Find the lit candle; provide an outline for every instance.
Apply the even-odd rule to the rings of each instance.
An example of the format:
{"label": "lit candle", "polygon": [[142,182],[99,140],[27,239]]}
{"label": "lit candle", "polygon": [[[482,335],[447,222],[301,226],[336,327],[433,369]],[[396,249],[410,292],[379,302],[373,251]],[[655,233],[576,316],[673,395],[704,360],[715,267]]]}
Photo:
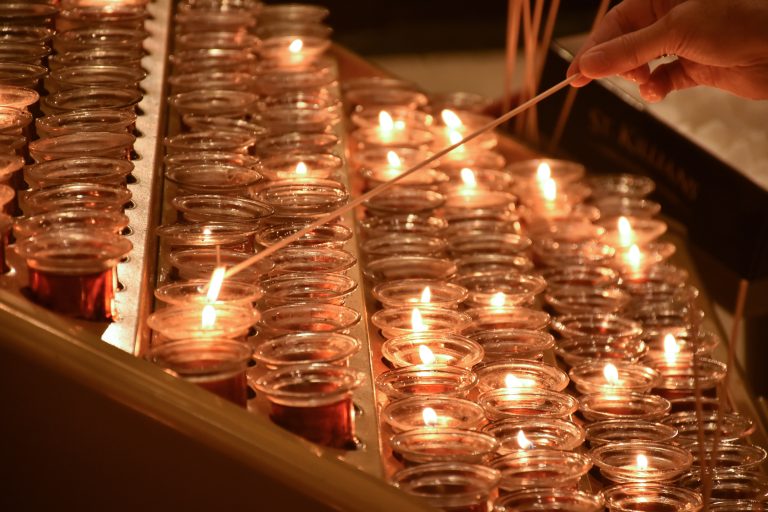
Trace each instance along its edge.
{"label": "lit candle", "polygon": [[471,197],[475,196],[477,193],[477,183],[475,175],[473,171],[469,168],[462,168],[460,172],[460,176],[463,184],[458,191],[462,196]]}
{"label": "lit candle", "polygon": [[644,257],[641,250],[636,244],[632,244],[627,251],[623,254],[623,258],[624,262],[629,269],[633,273],[638,273],[641,269],[643,265]]}
{"label": "lit candle", "polygon": [[421,312],[418,308],[413,308],[411,315],[411,330],[415,333],[424,332],[428,330],[428,326],[424,322]]}
{"label": "lit candle", "polygon": [[533,443],[526,436],[522,429],[518,431],[516,438],[517,442],[521,450],[526,450],[531,449],[535,447]]}
{"label": "lit candle", "polygon": [[[441,110],[441,118],[446,127],[445,135],[451,146],[462,140],[463,137],[464,125],[459,117],[452,111],[447,109]],[[467,153],[463,145],[462,145],[452,151],[452,157],[461,157]]]}
{"label": "lit candle", "polygon": [[614,364],[610,363],[605,365],[603,372],[607,385],[613,387],[618,387],[621,383],[619,376],[618,370]]}
{"label": "lit candle", "polygon": [[680,351],[680,347],[677,341],[673,335],[668,333],[665,336],[663,340],[664,348],[664,356],[666,361],[668,365],[673,366],[677,363],[678,355]]}
{"label": "lit candle", "polygon": [[438,416],[434,409],[430,407],[424,407],[422,414],[423,422],[426,427],[435,427],[439,425]]}
{"label": "lit candle", "polygon": [[304,44],[302,40],[297,38],[297,39],[292,40],[288,47],[289,55],[289,62],[292,64],[299,64],[304,60],[304,56],[302,51]]}
{"label": "lit candle", "polygon": [[308,173],[308,169],[306,164],[302,161],[298,162],[295,168],[295,175],[297,178],[306,177]]}
{"label": "lit candle", "polygon": [[619,216],[617,223],[617,237],[618,245],[622,247],[630,247],[634,245],[636,241],[634,231],[628,219],[623,216]]}
{"label": "lit candle", "polygon": [[492,308],[500,309],[505,307],[506,301],[506,295],[502,292],[496,292],[490,299],[489,303]]}
{"label": "lit candle", "polygon": [[504,383],[505,388],[511,389],[513,390],[517,388],[534,387],[536,383],[532,380],[528,379],[521,379],[510,373],[505,376]]}
{"label": "lit candle", "polygon": [[428,346],[424,345],[420,345],[418,351],[419,349],[419,356],[423,365],[431,365],[435,363],[436,359],[434,353]]}
{"label": "lit candle", "polygon": [[391,151],[387,151],[386,157],[388,165],[384,172],[385,176],[390,180],[395,178],[399,176],[402,172],[402,161],[398,155],[393,151],[389,150]]}
{"label": "lit candle", "polygon": [[431,302],[431,290],[429,286],[426,286],[422,292],[421,296],[420,297],[420,303],[427,304]]}
{"label": "lit candle", "polygon": [[389,113],[385,111],[380,111],[378,116],[379,122],[377,129],[378,136],[381,142],[385,143],[389,143],[393,142],[395,134],[395,125],[393,119]]}

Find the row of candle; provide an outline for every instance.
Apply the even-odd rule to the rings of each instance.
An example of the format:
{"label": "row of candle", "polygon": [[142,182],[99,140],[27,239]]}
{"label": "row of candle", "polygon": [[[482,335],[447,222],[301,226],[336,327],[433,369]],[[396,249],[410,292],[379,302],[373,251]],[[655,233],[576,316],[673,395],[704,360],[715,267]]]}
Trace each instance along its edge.
{"label": "row of candle", "polygon": [[[24,215],[14,220],[12,237],[22,262],[10,275],[27,277],[29,295],[38,303],[59,313],[94,321],[114,320],[117,314],[114,304],[119,287],[116,270],[119,260],[129,253],[133,245],[123,233],[129,222],[122,210],[130,204],[133,163],[134,126],[137,116],[136,106],[142,98],[139,83],[146,75],[138,59],[129,59],[129,55],[143,55],[145,2],[126,7],[89,1],[68,0],[59,8],[53,5],[12,3],[4,6],[2,22],[4,52],[0,66],[7,71],[0,93],[4,146],[20,155],[4,162],[8,185],[0,192],[7,212]],[[9,237],[10,224],[5,217],[2,223],[4,237]],[[111,52],[108,62],[102,59],[104,52]],[[21,164],[28,161],[22,172]]]}
{"label": "row of candle", "polygon": [[[497,485],[503,493],[541,486],[538,499],[550,503],[561,487],[570,488],[595,464],[604,480],[621,483],[602,493],[610,509],[635,510],[639,503],[678,503],[681,511],[701,507],[701,497],[688,489],[668,487],[692,466],[697,423],[691,406],[696,385],[710,396],[726,372],[723,364],[706,357],[718,340],[700,329],[703,315],[694,303],[698,291],[685,284],[685,272],[665,262],[675,247],[657,240],[667,226],[654,218],[659,206],[645,197],[654,188],[651,180],[629,175],[594,177],[584,183],[582,166],[564,161],[532,161],[495,166],[490,138],[406,179],[407,183],[369,201],[360,228],[365,237],[361,247],[367,258],[365,273],[374,281],[373,295],[384,308],[370,318],[383,336],[382,354],[393,369],[378,376],[377,385],[388,400],[381,413],[394,451],[409,464],[425,464],[398,472],[392,477],[395,484],[445,510],[483,510]],[[377,105],[379,125],[371,129],[360,122],[378,117],[352,101],[351,123],[361,126],[351,134],[353,160],[370,187],[410,166],[402,161],[435,148],[431,113],[416,103]],[[714,466],[731,466],[736,453],[741,453],[740,470],[752,469],[765,458],[764,449],[730,444]],[[750,434],[752,422],[736,413],[727,413],[724,426],[728,443]],[[573,491],[567,495],[574,510],[598,510],[601,499]],[[568,374],[536,360],[552,346],[571,369]],[[443,109],[441,117],[456,130],[463,114],[472,120],[477,114]],[[543,302],[554,317],[551,326],[558,340],[545,333],[550,316],[534,308],[547,283]],[[705,412],[705,439],[711,444],[715,436],[715,412]],[[589,458],[557,450],[576,448],[586,437],[593,448]],[[564,419],[577,411],[588,424],[586,431]],[[698,472],[690,472],[680,483],[701,489]],[[434,482],[462,481],[464,485],[454,493]],[[515,508],[520,502],[505,496],[497,506]],[[562,393],[571,380],[579,400]],[[535,264],[545,279],[530,273]],[[496,433],[496,439],[470,429]]]}

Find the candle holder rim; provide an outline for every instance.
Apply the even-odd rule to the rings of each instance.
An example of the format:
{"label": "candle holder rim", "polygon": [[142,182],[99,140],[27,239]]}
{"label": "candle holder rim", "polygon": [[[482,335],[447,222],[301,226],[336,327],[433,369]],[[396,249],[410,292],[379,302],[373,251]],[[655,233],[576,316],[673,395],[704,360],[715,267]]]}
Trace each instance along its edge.
{"label": "candle holder rim", "polygon": [[[599,512],[604,510],[604,500],[601,494],[589,494],[583,491],[577,490],[554,488],[535,488],[510,491],[494,501],[494,512],[510,512],[514,511],[529,512],[544,510],[541,505],[546,506],[548,510],[556,510],[566,512]],[[561,508],[555,504],[558,497],[578,502],[580,508]],[[530,504],[516,504],[515,500],[529,498],[534,499],[544,497],[548,499]],[[508,508],[511,503],[512,507]]]}
{"label": "candle holder rim", "polygon": [[352,336],[336,332],[303,332],[285,334],[268,340],[256,346],[253,352],[253,357],[256,361],[268,366],[283,366],[299,364],[313,364],[320,361],[314,360],[286,362],[289,360],[280,359],[278,349],[286,345],[295,345],[299,347],[310,345],[326,348],[335,344],[343,348],[332,356],[323,358],[322,363],[332,363],[344,361],[359,351],[362,345],[358,339]]}
{"label": "candle holder rim", "polygon": [[[451,365],[471,369],[482,360],[484,353],[482,346],[473,340],[460,335],[448,332],[427,332],[405,334],[393,337],[386,340],[381,347],[382,356],[393,364],[399,367],[406,367],[413,366],[398,353],[399,349],[413,347],[421,345],[427,346],[431,343],[438,343],[442,346],[449,343],[463,351],[463,355],[451,363]],[[412,308],[398,308],[411,312]],[[423,312],[426,308],[418,308]],[[439,311],[453,311],[441,309]]]}
{"label": "candle holder rim", "polygon": [[[569,385],[569,378],[567,373],[558,367],[542,362],[519,359],[515,360],[510,359],[506,361],[500,361],[482,362],[475,365],[473,369],[481,383],[486,375],[495,373],[500,370],[508,374],[514,372],[514,370],[524,370],[527,377],[530,374],[537,374],[541,376],[542,380],[549,380],[550,384],[545,388],[554,391],[562,391]],[[519,386],[525,388],[530,386]]]}
{"label": "candle holder rim", "polygon": [[[390,480],[393,485],[408,493],[429,501],[430,500],[440,503],[463,504],[477,502],[480,494],[484,495],[483,502],[487,501],[487,497],[498,484],[501,478],[499,472],[484,465],[453,462],[432,462],[400,470],[393,474]],[[448,495],[435,495],[435,491],[429,492],[417,492],[413,489],[407,488],[404,481],[409,478],[415,478],[421,474],[426,474],[423,482],[431,487],[441,487],[435,484],[441,472],[463,472],[466,476],[462,478],[451,476],[448,481],[454,483],[462,480],[466,481],[474,475],[475,488]]]}
{"label": "candle holder rim", "polygon": [[619,512],[636,512],[637,508],[623,507],[615,496],[621,493],[633,492],[643,497],[647,497],[649,491],[654,492],[660,496],[664,496],[664,503],[669,505],[670,495],[683,502],[680,510],[683,512],[696,512],[702,509],[703,503],[702,498],[700,494],[685,488],[670,485],[666,483],[644,482],[640,483],[636,482],[627,482],[610,486],[600,491],[609,510]]}
{"label": "candle holder rim", "polygon": [[233,207],[237,207],[241,209],[246,209],[256,215],[251,219],[258,219],[268,217],[274,214],[274,208],[264,202],[248,198],[217,194],[187,194],[174,197],[170,201],[174,208],[183,213],[195,213],[194,202],[203,203],[207,201],[211,203],[217,203],[220,205],[229,204]]}
{"label": "candle holder rim", "polygon": [[[234,299],[230,298],[224,299],[219,298],[214,301],[208,301],[204,292],[210,284],[210,279],[192,279],[182,281],[170,282],[157,287],[154,291],[154,295],[157,300],[173,305],[179,305],[191,302],[198,302],[204,304],[242,303],[244,305],[250,305],[261,298],[265,291],[258,285],[241,281],[229,280],[223,280],[221,291],[227,296],[227,290],[235,295]],[[185,294],[185,290],[200,291],[196,296],[200,300],[196,301],[184,300],[192,294]]]}
{"label": "candle holder rim", "polygon": [[[150,348],[145,356],[146,360],[170,370],[175,374],[186,377],[198,377],[230,371],[239,370],[245,370],[252,353],[252,348],[248,344],[228,338],[207,338],[203,340],[195,339],[182,339],[170,341]],[[192,367],[186,368],[182,371],[167,359],[179,351],[191,351],[207,353],[222,351],[217,349],[225,348],[227,353],[233,356],[235,360],[220,362],[212,368],[208,366],[204,367]]]}
{"label": "candle holder rim", "polygon": [[[383,372],[376,377],[375,382],[377,388],[391,399],[400,399],[412,396],[428,395],[431,393],[404,393],[397,385],[399,380],[410,377],[415,385],[429,383],[438,376],[442,376],[441,382],[450,380],[456,384],[455,389],[449,391],[440,391],[444,395],[453,395],[462,398],[477,384],[478,379],[476,374],[471,369],[457,366],[434,364],[422,364],[401,367]],[[410,381],[404,385],[413,385]],[[425,377],[424,373],[433,374]]]}
{"label": "candle holder rim", "polygon": [[567,450],[575,449],[583,443],[586,437],[585,428],[569,420],[561,418],[544,418],[511,417],[491,422],[481,428],[481,431],[488,433],[499,439],[501,449],[504,444],[504,439],[515,438],[521,430],[530,436],[535,437],[531,432],[535,432],[537,428],[559,431],[561,435],[557,437],[558,444],[554,449]]}
{"label": "candle holder rim", "polygon": [[[604,392],[596,392],[583,394],[578,399],[579,409],[583,415],[592,421],[597,421],[609,419],[628,419],[627,416],[637,419],[655,420],[666,417],[671,407],[671,403],[666,399],[657,395],[633,392],[611,391],[609,395]],[[621,415],[611,412],[606,413],[594,408],[594,401],[608,397],[615,401],[622,403],[627,403],[631,401],[634,403],[641,403],[651,410],[642,412],[641,414]]]}
{"label": "candle holder rim", "polygon": [[[427,449],[444,446],[452,440],[463,452],[461,456],[467,458],[472,457],[481,458],[494,452],[498,446],[498,442],[494,437],[479,431],[459,428],[443,428],[423,427],[400,432],[393,435],[390,439],[390,443],[394,451],[399,454],[405,459],[412,462],[421,463],[435,462],[440,458]],[[455,453],[447,456],[443,462],[451,460]],[[435,442],[435,437],[443,438],[443,443]]]}
{"label": "candle holder rim", "polygon": [[[562,418],[571,415],[578,409],[579,403],[576,399],[565,393],[543,389],[525,387],[527,388],[504,388],[483,392],[478,398],[478,402],[482,407],[489,419],[492,421],[513,417],[519,417],[519,414],[509,413],[502,411],[504,410],[496,411],[496,406],[492,403],[497,400],[503,400],[511,397],[516,399],[516,402],[523,398],[554,400],[559,408],[553,408],[547,405],[547,409],[552,409],[545,412],[539,410],[538,415],[541,417],[553,417]],[[522,407],[519,403],[517,407]],[[536,409],[541,409],[537,405]]]}
{"label": "candle holder rim", "polygon": [[462,302],[468,297],[468,291],[462,286],[449,282],[433,279],[411,278],[388,281],[377,284],[371,291],[374,298],[386,306],[389,303],[394,305],[393,297],[387,295],[387,292],[395,292],[399,289],[412,289],[420,291],[428,286],[432,289],[439,289],[450,296],[445,297],[443,301],[433,299],[427,303],[423,303],[420,301],[413,302],[414,305],[429,305],[434,302],[436,305],[442,303],[451,305]]}
{"label": "candle holder rim", "polygon": [[413,408],[421,411],[425,407],[429,407],[441,411],[445,408],[449,409],[461,406],[466,414],[465,418],[461,419],[463,425],[467,428],[473,429],[483,421],[485,417],[482,407],[473,401],[465,399],[450,396],[434,395],[417,395],[390,402],[382,408],[381,412],[383,420],[391,426],[397,432],[410,430],[409,425],[403,423],[396,417],[396,413],[406,409]]}
{"label": "candle holder rim", "polygon": [[[677,437],[678,432],[675,427],[661,423],[643,420],[625,419],[611,419],[594,422],[584,427],[587,440],[594,444],[606,444],[615,442],[614,436],[606,437],[600,437],[601,432],[608,434],[614,434],[618,431],[628,428],[632,428],[634,433],[637,429],[652,430],[663,435],[652,440],[656,442],[670,442]],[[650,441],[646,439],[640,439],[640,441]]]}
{"label": "candle holder rim", "polygon": [[[321,405],[335,403],[347,396],[355,389],[361,386],[365,380],[365,375],[361,371],[343,366],[324,363],[313,363],[311,364],[297,364],[284,366],[267,372],[251,382],[254,388],[267,396],[270,401],[284,405],[295,406],[315,407]],[[339,386],[332,390],[312,391],[295,391],[282,389],[275,386],[281,383],[280,379],[288,379],[282,384],[334,383]],[[323,379],[323,374],[328,375]]]}

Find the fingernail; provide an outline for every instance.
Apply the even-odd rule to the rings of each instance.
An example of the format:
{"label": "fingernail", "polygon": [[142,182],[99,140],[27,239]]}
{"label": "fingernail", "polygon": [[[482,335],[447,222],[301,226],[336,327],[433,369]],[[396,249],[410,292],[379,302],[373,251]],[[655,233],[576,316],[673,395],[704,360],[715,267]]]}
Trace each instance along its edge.
{"label": "fingernail", "polygon": [[610,64],[607,59],[606,53],[600,50],[590,50],[583,55],[580,60],[580,67],[583,72],[588,75],[597,74],[601,73],[609,68]]}

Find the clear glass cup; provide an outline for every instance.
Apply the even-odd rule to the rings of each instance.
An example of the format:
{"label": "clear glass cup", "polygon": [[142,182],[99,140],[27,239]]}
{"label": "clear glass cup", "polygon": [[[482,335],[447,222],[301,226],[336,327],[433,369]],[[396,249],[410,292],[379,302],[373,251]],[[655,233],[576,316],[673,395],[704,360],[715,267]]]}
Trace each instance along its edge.
{"label": "clear glass cup", "polygon": [[294,3],[266,5],[262,8],[260,15],[260,21],[265,24],[276,23],[280,22],[284,23],[288,22],[311,23],[321,23],[330,13],[328,9],[322,6],[310,4]]}
{"label": "clear glass cup", "polygon": [[104,184],[80,183],[70,183],[66,185],[58,185],[34,191],[27,192],[22,202],[23,209],[27,215],[33,215],[62,210],[83,208],[96,210],[122,213],[125,206],[132,196],[131,192],[123,186]]}
{"label": "clear glass cup", "polygon": [[752,419],[743,414],[732,412],[724,412],[718,421],[718,410],[704,412],[700,422],[695,411],[672,413],[660,421],[666,425],[672,426],[678,430],[678,443],[683,444],[688,444],[699,439],[699,424],[703,432],[705,442],[711,445],[719,429],[719,440],[723,443],[734,443],[744,439],[755,431],[756,427]]}
{"label": "clear glass cup", "polygon": [[0,85],[9,85],[35,89],[38,85],[41,79],[46,76],[48,72],[45,67],[35,64],[19,62],[0,62]]}
{"label": "clear glass cup", "polygon": [[419,395],[433,395],[454,396],[460,398],[466,398],[468,393],[473,389],[477,382],[477,377],[470,369],[454,366],[426,365],[407,366],[379,374],[375,382],[377,389],[381,392],[390,400],[396,400]]}
{"label": "clear glass cup", "polygon": [[166,370],[170,374],[203,388],[241,407],[247,407],[247,392],[246,369],[252,350],[248,344],[227,339],[208,339],[180,340],[166,343],[151,349],[147,354],[147,359]]}
{"label": "clear glass cup", "polygon": [[56,19],[55,23],[57,31],[61,32],[74,29],[98,27],[117,27],[138,30],[143,29],[145,20],[150,16],[143,5],[112,4],[108,9],[103,6],[80,6],[62,9]]}
{"label": "clear glass cup", "polygon": [[288,334],[267,340],[260,344],[255,348],[253,356],[257,363],[270,370],[297,364],[307,364],[322,363],[342,365],[346,365],[349,358],[360,350],[361,344],[356,338],[339,333],[305,332]]}
{"label": "clear glass cup", "polygon": [[373,260],[395,256],[411,256],[444,257],[446,253],[447,244],[443,238],[412,234],[413,235],[393,234],[385,235],[365,241],[361,246],[361,250],[369,260]]}
{"label": "clear glass cup", "polygon": [[395,214],[400,214],[407,213],[414,214],[429,215],[437,209],[444,205],[445,201],[445,196],[437,192],[428,190],[416,189],[408,187],[396,187],[391,188],[364,202],[364,206],[369,214],[384,216]]}
{"label": "clear glass cup", "polygon": [[630,302],[630,296],[618,287],[595,288],[589,287],[563,286],[547,292],[544,296],[544,300],[552,310],[559,314],[586,314],[594,312],[619,314]]}
{"label": "clear glass cup", "polygon": [[40,99],[39,94],[31,88],[12,85],[0,85],[0,106],[14,108],[26,111]]}
{"label": "clear glass cup", "polygon": [[422,428],[458,428],[475,430],[484,420],[484,413],[482,408],[477,404],[471,401],[450,396],[429,395],[427,396],[414,396],[390,402],[382,410],[382,420],[390,428],[392,432],[397,433]]}
{"label": "clear glass cup", "polygon": [[282,249],[271,256],[275,266],[273,274],[278,275],[293,273],[336,274],[344,273],[357,263],[355,256],[344,250],[339,249],[298,247]]}
{"label": "clear glass cup", "polygon": [[[230,267],[242,262],[251,255],[226,249],[204,248],[182,250],[175,251],[170,254],[170,260],[172,267],[170,274],[171,278],[184,279],[210,279],[215,268],[222,266]],[[275,267],[271,259],[265,258],[232,276],[228,277],[229,280],[251,283],[257,283]]]}
{"label": "clear glass cup", "polygon": [[650,509],[657,510],[661,509],[666,510],[684,512],[697,512],[703,508],[703,502],[700,494],[683,488],[671,486],[667,483],[624,483],[606,488],[602,492],[607,509],[611,512],[637,512],[646,511]]}
{"label": "clear glass cup", "polygon": [[434,237],[442,237],[445,230],[448,224],[445,220],[439,217],[429,216],[421,216],[413,214],[404,214],[402,215],[382,216],[370,217],[360,220],[358,223],[362,233],[366,238],[375,238],[386,235],[393,234],[401,234],[408,235],[412,234],[429,236]]}
{"label": "clear glass cup", "polygon": [[458,268],[458,272],[460,276],[482,273],[502,271],[515,274],[525,274],[529,273],[533,270],[534,266],[533,262],[526,256],[516,255],[482,254],[476,254],[455,259]]}
{"label": "clear glass cup", "polygon": [[390,443],[395,456],[410,465],[441,462],[458,462],[472,464],[483,464],[493,455],[499,443],[493,436],[468,429],[422,428],[399,433],[393,436]]}
{"label": "clear glass cup", "polygon": [[581,393],[592,393],[597,392],[610,393],[616,391],[646,393],[659,384],[662,378],[661,374],[650,367],[635,363],[617,361],[609,363],[598,361],[596,362],[586,362],[571,368],[568,374],[575,386],[577,391]]}
{"label": "clear glass cup", "polygon": [[647,483],[654,482],[670,482],[675,480],[685,473],[692,465],[692,456],[688,451],[675,445],[642,441],[631,442],[611,443],[592,449],[590,453],[595,465],[599,468],[602,476],[610,481],[618,483],[637,482]]}
{"label": "clear glass cup", "polygon": [[350,277],[340,274],[325,274],[317,275],[309,273],[286,273],[263,280],[262,285],[265,291],[264,304],[268,307],[301,303],[325,303],[343,305],[348,297],[357,289],[357,283]]}
{"label": "clear glass cup", "polygon": [[261,66],[256,71],[259,93],[266,96],[276,96],[288,92],[297,91],[314,90],[325,87],[332,88],[337,87],[338,72],[333,61],[321,57],[306,67],[278,68],[271,66]]}
{"label": "clear glass cup", "polygon": [[[711,492],[711,500],[716,503],[728,503],[740,510],[746,509],[739,506],[739,502],[747,501],[747,510],[750,502],[758,501],[764,504],[768,498],[768,480],[765,475],[758,472],[745,471],[734,469],[718,469],[711,476],[712,487]],[[700,471],[691,471],[690,473],[682,477],[679,484],[683,487],[700,493],[704,491],[704,483],[701,479]]]}
{"label": "clear glass cup", "polygon": [[677,437],[678,431],[672,426],[640,420],[608,420],[591,423],[585,427],[586,438],[592,448],[618,442],[643,441],[662,443],[670,443]]}
{"label": "clear glass cup", "polygon": [[609,394],[599,392],[582,395],[579,399],[579,410],[587,421],[592,422],[615,419],[655,421],[659,420],[667,415],[671,407],[670,401],[656,395],[627,392],[613,392]]}
{"label": "clear glass cup", "polygon": [[0,107],[0,134],[11,135],[20,135],[26,132],[32,121],[33,115],[27,111],[11,107]]}
{"label": "clear glass cup", "polygon": [[282,155],[287,153],[298,152],[304,153],[307,152],[319,153],[331,151],[340,142],[336,135],[329,133],[305,133],[293,132],[279,135],[269,136],[257,141],[255,148],[256,153],[264,157],[274,155]]}
{"label": "clear glass cup", "polygon": [[30,155],[38,163],[51,160],[86,156],[91,157],[113,158],[129,160],[135,139],[133,135],[125,133],[95,132],[78,132],[70,134],[44,138],[33,141],[29,144]]}
{"label": "clear glass cup", "polygon": [[448,333],[415,332],[392,337],[386,340],[381,348],[383,358],[396,368],[400,368],[417,365],[429,365],[452,366],[470,369],[483,359],[483,351],[481,346],[468,338]]}
{"label": "clear glass cup", "polygon": [[82,65],[57,70],[51,73],[46,82],[46,89],[51,93],[78,88],[95,86],[134,90],[138,89],[141,81],[147,76],[147,72],[138,68],[119,66],[95,65]]}
{"label": "clear glass cup", "polygon": [[253,73],[257,64],[256,56],[248,49],[213,49],[180,50],[173,53],[169,58],[174,75],[204,72],[234,72]]}
{"label": "clear glass cup", "polygon": [[413,279],[406,279],[381,283],[375,286],[372,291],[372,296],[385,307],[397,307],[411,305],[423,305],[439,307],[456,308],[467,296],[467,290],[461,286],[437,280]]}
{"label": "clear glass cup", "polygon": [[176,196],[171,201],[171,205],[177,210],[179,222],[229,222],[258,224],[262,220],[273,214],[274,210],[268,205],[259,201],[224,195],[210,194],[193,194]]}
{"label": "clear glass cup", "polygon": [[186,304],[168,306],[151,313],[147,318],[147,325],[154,332],[153,343],[157,345],[167,343],[172,341],[192,339],[202,341],[219,338],[226,338],[244,342],[252,327],[258,322],[260,317],[259,312],[249,306],[230,304]]}
{"label": "clear glass cup", "polygon": [[574,491],[570,489],[558,489],[531,489],[515,491],[501,497],[494,502],[494,512],[530,512],[544,510],[552,512],[600,512],[604,510],[604,501],[601,495],[594,495],[581,491]]}
{"label": "clear glass cup", "polygon": [[423,278],[430,279],[449,279],[455,275],[457,269],[455,263],[448,259],[432,257],[412,256],[392,256],[369,262],[363,269],[364,276],[374,282],[385,282],[390,280]]}
{"label": "clear glass cup", "polygon": [[592,468],[592,461],[588,456],[579,453],[545,448],[533,448],[525,450],[518,450],[496,458],[491,463],[491,467],[501,472],[501,479],[499,486],[502,491],[509,492],[527,489],[534,486],[545,488],[566,488],[575,489],[579,481]]}
{"label": "clear glass cup", "polygon": [[[380,329],[383,336],[388,339],[409,334],[441,334],[460,333],[470,324],[471,320],[467,315],[456,310],[424,306],[419,308],[409,307],[404,307],[385,309],[378,311],[371,316],[371,322]],[[414,310],[418,311],[418,315],[421,319],[422,325],[414,325]],[[481,348],[478,361],[482,359]]]}
{"label": "clear glass cup", "polygon": [[226,31],[206,31],[204,32],[196,32],[177,34],[175,41],[175,47],[181,50],[207,49],[212,48],[235,49],[244,49],[248,48],[257,50],[262,43],[256,36],[240,31],[236,32]]}
{"label": "clear glass cup", "polygon": [[177,186],[177,194],[217,194],[233,196],[242,195],[244,191],[248,191],[262,180],[262,175],[258,171],[245,167],[221,164],[203,164],[192,166],[175,166],[166,169],[165,174],[166,179]]}
{"label": "clear glass cup", "polygon": [[137,46],[125,47],[119,46],[117,47],[93,47],[61,53],[51,56],[48,60],[49,69],[53,71],[65,68],[69,66],[94,65],[98,65],[121,66],[133,68],[141,68],[141,60],[144,55],[144,49]]}
{"label": "clear glass cup", "polygon": [[24,178],[31,189],[39,189],[72,183],[90,183],[114,185],[125,185],[129,174],[133,171],[134,166],[130,161],[118,159],[94,157],[74,157],[47,161],[24,167]]}
{"label": "clear glass cup", "polygon": [[263,296],[264,291],[257,285],[227,279],[223,281],[217,298],[212,302],[207,295],[211,279],[198,279],[181,282],[175,282],[164,284],[155,289],[154,296],[160,302],[171,305],[208,304],[218,305],[223,304],[231,304],[245,306],[251,306]]}
{"label": "clear glass cup", "polygon": [[202,132],[198,132],[175,135],[171,137],[165,137],[164,144],[168,155],[173,155],[179,153],[204,152],[226,152],[247,154],[250,147],[255,143],[255,137],[249,134],[229,132],[211,131],[206,131]]}
{"label": "clear glass cup", "polygon": [[171,252],[185,249],[207,247],[213,249],[217,247],[250,254],[254,254],[254,244],[253,237],[257,228],[246,224],[226,222],[202,222],[186,224],[175,224],[159,226],[155,231]]}
{"label": "clear glass cup", "polygon": [[308,178],[331,179],[337,176],[344,164],[342,158],[330,153],[292,153],[279,155],[265,156],[262,160],[264,176],[272,180],[280,180],[289,179],[302,180]]}
{"label": "clear glass cup", "polygon": [[556,367],[542,362],[515,360],[509,360],[484,363],[475,366],[474,370],[478,377],[478,393],[503,389],[513,389],[517,388],[526,389],[530,388],[551,390],[561,392],[569,385],[568,374]]}
{"label": "clear glass cup", "polygon": [[211,151],[204,150],[200,151],[182,152],[166,155],[164,162],[167,169],[178,167],[184,167],[200,165],[232,165],[249,168],[258,171],[260,168],[260,162],[258,158],[246,154],[233,152],[219,151]]}
{"label": "clear glass cup", "polygon": [[478,399],[478,402],[483,408],[488,419],[494,421],[511,418],[518,419],[523,417],[554,418],[564,418],[574,413],[579,408],[579,402],[569,395],[559,392],[549,390],[532,388],[503,388],[483,393]]}
{"label": "clear glass cup", "polygon": [[117,50],[133,50],[142,48],[143,41],[149,35],[146,31],[133,29],[105,27],[87,27],[57,33],[53,38],[53,48],[60,54],[85,50],[102,49],[107,48]]}
{"label": "clear glass cup", "polygon": [[639,337],[642,333],[642,329],[638,323],[616,315],[591,313],[593,314],[563,315],[553,320],[552,326],[563,338],[589,338],[593,340],[621,340]]}
{"label": "clear glass cup", "polygon": [[597,198],[612,197],[643,198],[652,193],[655,188],[655,184],[652,179],[644,176],[622,173],[617,174],[592,175],[587,178],[587,182],[592,189],[593,196]]}
{"label": "clear glass cup", "polygon": [[541,360],[545,351],[552,349],[555,344],[554,337],[548,333],[540,331],[527,329],[492,329],[473,333],[467,336],[479,343],[485,351],[484,362],[505,361],[511,358],[518,359],[524,359]]}
{"label": "clear glass cup", "polygon": [[603,340],[597,340],[589,338],[561,339],[554,348],[557,354],[568,366],[575,366],[590,361],[617,361],[638,362],[648,351],[648,347],[641,339]]}
{"label": "clear glass cup", "polygon": [[181,116],[212,116],[229,117],[237,119],[244,119],[254,110],[259,96],[252,93],[237,90],[209,89],[208,88],[186,92],[180,92],[170,97],[169,103]]}
{"label": "clear glass cup", "polygon": [[22,26],[11,23],[9,21],[0,24],[0,41],[2,41],[2,46],[9,44],[22,44],[29,47],[36,46],[45,46],[53,38],[53,33],[51,29],[43,26],[38,26],[32,25]]}
{"label": "clear glass cup", "polygon": [[[328,224],[313,229],[294,242],[288,244],[288,247],[307,247],[320,248],[324,247],[336,249],[342,249],[353,236],[352,230],[341,224]],[[256,241],[261,245],[267,247],[279,242],[286,237],[292,235],[306,227],[306,223],[279,223],[276,225],[266,227],[257,234]]]}
{"label": "clear glass cup", "polygon": [[35,120],[35,124],[38,136],[43,138],[87,132],[102,132],[125,133],[132,134],[137,116],[135,112],[120,110],[98,110],[77,110],[60,114],[44,116]]}
{"label": "clear glass cup", "polygon": [[545,312],[520,306],[504,307],[491,306],[469,309],[464,312],[472,319],[471,325],[464,331],[466,335],[471,336],[485,331],[507,329],[545,330],[550,325],[550,316]]}
{"label": "clear glass cup", "polygon": [[461,275],[454,281],[469,290],[467,305],[477,307],[488,307],[495,308],[528,305],[534,301],[537,295],[544,291],[547,282],[539,276],[522,274],[512,274],[505,271],[495,271]]}
{"label": "clear glass cup", "polygon": [[[169,77],[168,81],[173,99],[178,94],[209,90],[212,91],[236,91],[247,93],[255,89],[257,84],[253,75],[247,72],[233,71],[212,71],[205,70],[188,73],[176,74]],[[198,36],[201,34],[195,33],[190,35]],[[189,104],[194,105],[194,101]]]}
{"label": "clear glass cup", "polygon": [[0,4],[0,19],[7,23],[21,27],[30,26],[50,26],[52,21],[59,11],[57,6],[44,3],[10,2]]}
{"label": "clear glass cup", "polygon": [[305,332],[319,332],[328,333],[335,332],[346,333],[360,321],[361,317],[359,313],[351,308],[339,305],[322,303],[304,303],[278,306],[267,309],[262,312],[261,324],[269,335],[280,335]]}
{"label": "clear glass cup", "polygon": [[90,232],[104,231],[111,234],[119,234],[129,225],[129,218],[122,213],[82,208],[84,209],[71,209],[55,211],[27,217],[17,218],[13,228],[17,240],[24,239],[48,232],[54,232],[60,230],[80,230]]}
{"label": "clear glass cup", "polygon": [[585,438],[584,429],[571,421],[555,418],[510,418],[487,424],[482,430],[496,437],[499,441],[498,454],[506,454],[532,448],[547,448],[557,450],[573,450],[581,446]]}
{"label": "clear glass cup", "polygon": [[349,194],[344,184],[331,180],[312,179],[308,178],[304,180],[282,180],[265,183],[257,193],[257,198],[271,205],[276,210],[276,216],[303,222],[320,217],[337,209],[345,204],[349,198]]}
{"label": "clear glass cup", "polygon": [[217,116],[185,115],[182,119],[183,124],[187,126],[191,132],[196,132],[214,130],[247,134],[259,138],[263,137],[267,132],[265,128],[251,122],[240,119]]}

